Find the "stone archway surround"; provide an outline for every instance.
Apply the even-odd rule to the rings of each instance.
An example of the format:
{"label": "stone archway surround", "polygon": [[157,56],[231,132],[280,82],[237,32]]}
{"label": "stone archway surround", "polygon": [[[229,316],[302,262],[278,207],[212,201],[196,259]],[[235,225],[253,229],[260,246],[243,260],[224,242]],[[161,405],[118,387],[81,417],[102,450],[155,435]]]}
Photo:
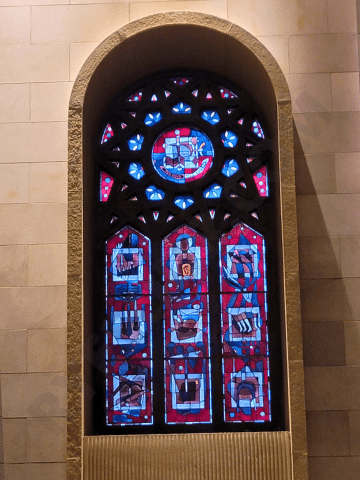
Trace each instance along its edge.
{"label": "stone archway surround", "polygon": [[[225,20],[199,13],[171,12],[144,18],[125,26],[111,35],[97,47],[85,63],[75,82],[69,105],[68,249],[68,447],[67,451],[68,479],[115,479],[125,470],[127,479],[213,479],[224,478],[298,480],[307,480],[307,458],[299,292],[293,146],[292,115],[289,91],[284,77],[276,61],[260,42],[240,27]],[[278,200],[281,237],[279,248],[283,281],[281,291],[283,316],[284,360],[286,427],[284,432],[273,432],[210,434],[93,437],[87,434],[87,420],[84,405],[89,392],[84,374],[84,339],[88,334],[84,320],[84,310],[89,309],[91,301],[86,296],[88,263],[84,240],[88,204],[84,187],[91,179],[86,178],[86,167],[91,164],[92,153],[84,139],[95,133],[94,129],[107,104],[121,88],[144,75],[163,68],[195,66],[227,76],[238,84],[249,86],[249,91],[276,122],[272,136],[277,139],[279,190]]]}

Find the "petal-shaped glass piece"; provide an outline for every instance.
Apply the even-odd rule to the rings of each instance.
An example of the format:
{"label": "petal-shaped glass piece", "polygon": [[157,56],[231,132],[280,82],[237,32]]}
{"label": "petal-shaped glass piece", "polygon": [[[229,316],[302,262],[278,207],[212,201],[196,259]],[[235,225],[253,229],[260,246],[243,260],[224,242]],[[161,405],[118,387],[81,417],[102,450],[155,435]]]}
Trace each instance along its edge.
{"label": "petal-shaped glass piece", "polygon": [[114,136],[114,133],[110,124],[107,124],[106,128],[105,129],[102,137],[101,144],[106,143],[110,138]]}
{"label": "petal-shaped glass piece", "polygon": [[101,202],[105,202],[107,201],[111,191],[114,182],[114,178],[108,174],[104,172],[100,172],[100,200]]}
{"label": "petal-shaped glass piece", "polygon": [[200,214],[196,214],[195,217],[195,218],[202,222],[203,221],[202,218]]}
{"label": "petal-shaped glass piece", "polygon": [[145,192],[148,200],[156,201],[163,200],[165,196],[165,192],[153,185],[152,185],[147,188],[146,188]]}
{"label": "petal-shaped glass piece", "polygon": [[222,174],[226,176],[226,177],[230,177],[234,175],[240,168],[236,160],[234,159],[227,159],[224,163],[224,165],[222,169]]}
{"label": "petal-shaped glass piece", "polygon": [[170,214],[167,218],[166,223],[170,221],[174,218],[174,216]]}
{"label": "petal-shaped glass piece", "polygon": [[254,121],[251,128],[251,131],[257,135],[260,138],[264,139],[265,137],[263,130],[259,122],[258,121]]}
{"label": "petal-shaped glass piece", "polygon": [[267,168],[264,164],[258,171],[254,173],[253,177],[258,190],[261,197],[265,197],[269,196],[268,178],[267,169]]}
{"label": "petal-shaped glass piece", "polygon": [[151,113],[148,113],[145,118],[144,123],[148,126],[152,126],[159,122],[162,118],[162,116],[161,112],[155,112]]}
{"label": "petal-shaped glass piece", "polygon": [[216,213],[214,209],[210,209],[212,210],[209,210],[209,212],[211,219],[214,219],[215,215],[215,213]]}
{"label": "petal-shaped glass piece", "polygon": [[155,221],[158,219],[159,215],[159,211],[153,211],[153,216]]}
{"label": "petal-shaped glass piece", "polygon": [[130,150],[134,151],[138,151],[141,150],[144,139],[144,137],[143,135],[138,133],[138,134],[133,135],[128,141],[128,145]]}
{"label": "petal-shaped glass piece", "polygon": [[134,179],[139,180],[145,175],[145,173],[141,164],[139,163],[131,163],[129,166],[128,172],[130,176],[132,176]]}
{"label": "petal-shaped glass piece", "polygon": [[127,100],[130,102],[137,102],[141,100],[143,94],[142,91],[139,91],[130,96]]}
{"label": "petal-shaped glass piece", "polygon": [[212,110],[206,110],[202,112],[201,116],[204,120],[213,125],[217,124],[220,120],[220,116],[219,115],[216,111]]}
{"label": "petal-shaped glass piece", "polygon": [[191,112],[191,106],[183,102],[179,102],[179,103],[175,105],[172,109],[172,112],[178,114],[190,114]]}
{"label": "petal-shaped glass piece", "polygon": [[180,208],[184,210],[193,204],[194,202],[193,198],[190,196],[179,196],[174,199],[174,204]]}
{"label": "petal-shaped glass piece", "polygon": [[144,223],[146,223],[146,221],[143,215],[138,215],[140,216],[136,217]]}
{"label": "petal-shaped glass piece", "polygon": [[230,213],[226,212],[223,219],[224,220],[228,219],[230,217]]}
{"label": "petal-shaped glass piece", "polygon": [[220,93],[222,98],[237,98],[237,95],[232,92],[229,90],[225,88],[221,87],[220,89]]}
{"label": "petal-shaped glass piece", "polygon": [[220,198],[222,192],[222,188],[220,184],[214,183],[203,192],[204,198],[212,198],[210,199]]}
{"label": "petal-shaped glass piece", "polygon": [[233,148],[236,146],[238,139],[237,135],[234,132],[227,130],[226,131],[222,133],[220,137],[221,137],[222,142],[226,148]]}

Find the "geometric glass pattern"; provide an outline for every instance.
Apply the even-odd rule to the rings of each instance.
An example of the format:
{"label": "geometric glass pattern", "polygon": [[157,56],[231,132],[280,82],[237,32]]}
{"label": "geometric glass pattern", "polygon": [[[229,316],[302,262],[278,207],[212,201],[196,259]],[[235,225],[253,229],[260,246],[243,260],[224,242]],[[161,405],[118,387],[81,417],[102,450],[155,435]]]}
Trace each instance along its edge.
{"label": "geometric glass pattern", "polygon": [[188,226],[182,226],[166,237],[163,242],[164,327],[164,358],[165,380],[165,423],[172,424],[210,423],[212,417],[211,406],[209,342],[208,287],[207,260],[208,256],[206,239]]}
{"label": "geometric glass pattern", "polygon": [[152,356],[151,289],[150,240],[146,237],[130,227],[125,227],[106,242],[106,347],[107,425],[145,425],[153,423],[152,409]]}
{"label": "geometric glass pattern", "polygon": [[128,145],[130,150],[134,151],[139,150],[141,150],[143,141],[144,141],[144,136],[140,134],[137,134],[133,136],[128,140]]}
{"label": "geometric glass pattern", "polygon": [[259,423],[271,420],[270,405],[269,362],[267,324],[265,253],[264,239],[259,233],[240,222],[221,237],[220,246],[220,253],[221,271],[220,275],[221,293],[221,313],[223,357],[224,397],[224,422],[254,422]]}
{"label": "geometric glass pattern", "polygon": [[236,146],[238,139],[238,138],[236,134],[230,131],[227,130],[220,135],[221,139],[225,147],[230,148],[232,148]]}
{"label": "geometric glass pattern", "polygon": [[236,160],[234,159],[229,159],[225,161],[222,171],[222,174],[226,176],[226,177],[230,177],[236,173],[239,169],[239,166]]}
{"label": "geometric glass pattern", "polygon": [[213,125],[219,123],[220,119],[220,118],[219,114],[215,111],[210,110],[206,110],[201,114],[201,118],[202,118],[209,123]]}
{"label": "geometric glass pattern", "polygon": [[151,186],[147,187],[145,192],[148,200],[156,201],[163,200],[165,196],[165,192],[153,185]]}
{"label": "geometric glass pattern", "polygon": [[145,118],[144,123],[148,126],[152,126],[159,122],[162,118],[162,116],[161,112],[156,112],[152,113],[148,113]]}
{"label": "geometric glass pattern", "polygon": [[180,208],[184,210],[193,204],[194,202],[193,198],[190,196],[179,196],[174,199],[174,204]]}
{"label": "geometric glass pattern", "polygon": [[268,177],[266,164],[258,170],[254,173],[253,177],[258,190],[261,197],[269,197]]}
{"label": "geometric glass pattern", "polygon": [[176,114],[190,114],[191,112],[191,108],[189,105],[182,102],[181,102],[177,104],[172,108],[172,112]]}
{"label": "geometric glass pattern", "polygon": [[104,172],[101,172],[100,177],[100,200],[101,202],[105,202],[107,201],[111,191],[112,186],[114,182],[114,178]]}
{"label": "geometric glass pattern", "polygon": [[152,153],[152,161],[156,172],[163,178],[172,182],[179,183],[188,183],[202,178],[208,171],[211,167],[213,162],[214,150],[210,139],[202,132],[193,128],[185,127],[176,127],[165,131],[158,137],[153,146]]}
{"label": "geometric glass pattern", "polygon": [[218,184],[215,183],[205,190],[203,194],[204,196],[204,198],[210,198],[212,199],[216,198],[220,198],[222,190],[222,187]]}
{"label": "geometric glass pattern", "polygon": [[139,180],[145,175],[145,173],[141,164],[139,163],[131,163],[128,170],[129,175],[133,177],[134,179]]}

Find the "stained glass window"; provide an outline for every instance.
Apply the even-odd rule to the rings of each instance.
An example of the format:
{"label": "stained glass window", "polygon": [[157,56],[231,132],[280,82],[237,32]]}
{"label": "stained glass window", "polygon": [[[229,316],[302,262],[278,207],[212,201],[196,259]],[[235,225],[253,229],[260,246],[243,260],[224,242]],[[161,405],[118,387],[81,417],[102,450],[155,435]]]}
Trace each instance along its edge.
{"label": "stained glass window", "polygon": [[281,379],[280,369],[273,367],[273,359],[280,356],[276,333],[279,329],[275,264],[274,208],[270,185],[272,161],[266,120],[248,95],[226,79],[193,70],[161,73],[146,78],[122,93],[110,104],[96,142],[100,183],[94,223],[97,236],[95,254],[99,268],[94,272],[94,323],[96,356],[100,358],[94,374],[94,409],[100,413],[96,418],[96,433],[152,433],[229,431],[243,429],[278,429]]}

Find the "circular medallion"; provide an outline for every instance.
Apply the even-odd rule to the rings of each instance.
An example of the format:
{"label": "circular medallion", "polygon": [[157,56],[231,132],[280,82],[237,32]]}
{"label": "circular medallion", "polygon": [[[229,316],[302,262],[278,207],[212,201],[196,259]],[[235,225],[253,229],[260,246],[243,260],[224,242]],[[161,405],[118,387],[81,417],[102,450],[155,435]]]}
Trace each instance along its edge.
{"label": "circular medallion", "polygon": [[203,177],[211,167],[213,162],[214,152],[213,146],[209,138],[202,132],[192,127],[175,127],[162,133],[155,142],[152,149],[152,159],[153,165],[157,173],[163,178],[173,182],[182,184],[194,181]]}

